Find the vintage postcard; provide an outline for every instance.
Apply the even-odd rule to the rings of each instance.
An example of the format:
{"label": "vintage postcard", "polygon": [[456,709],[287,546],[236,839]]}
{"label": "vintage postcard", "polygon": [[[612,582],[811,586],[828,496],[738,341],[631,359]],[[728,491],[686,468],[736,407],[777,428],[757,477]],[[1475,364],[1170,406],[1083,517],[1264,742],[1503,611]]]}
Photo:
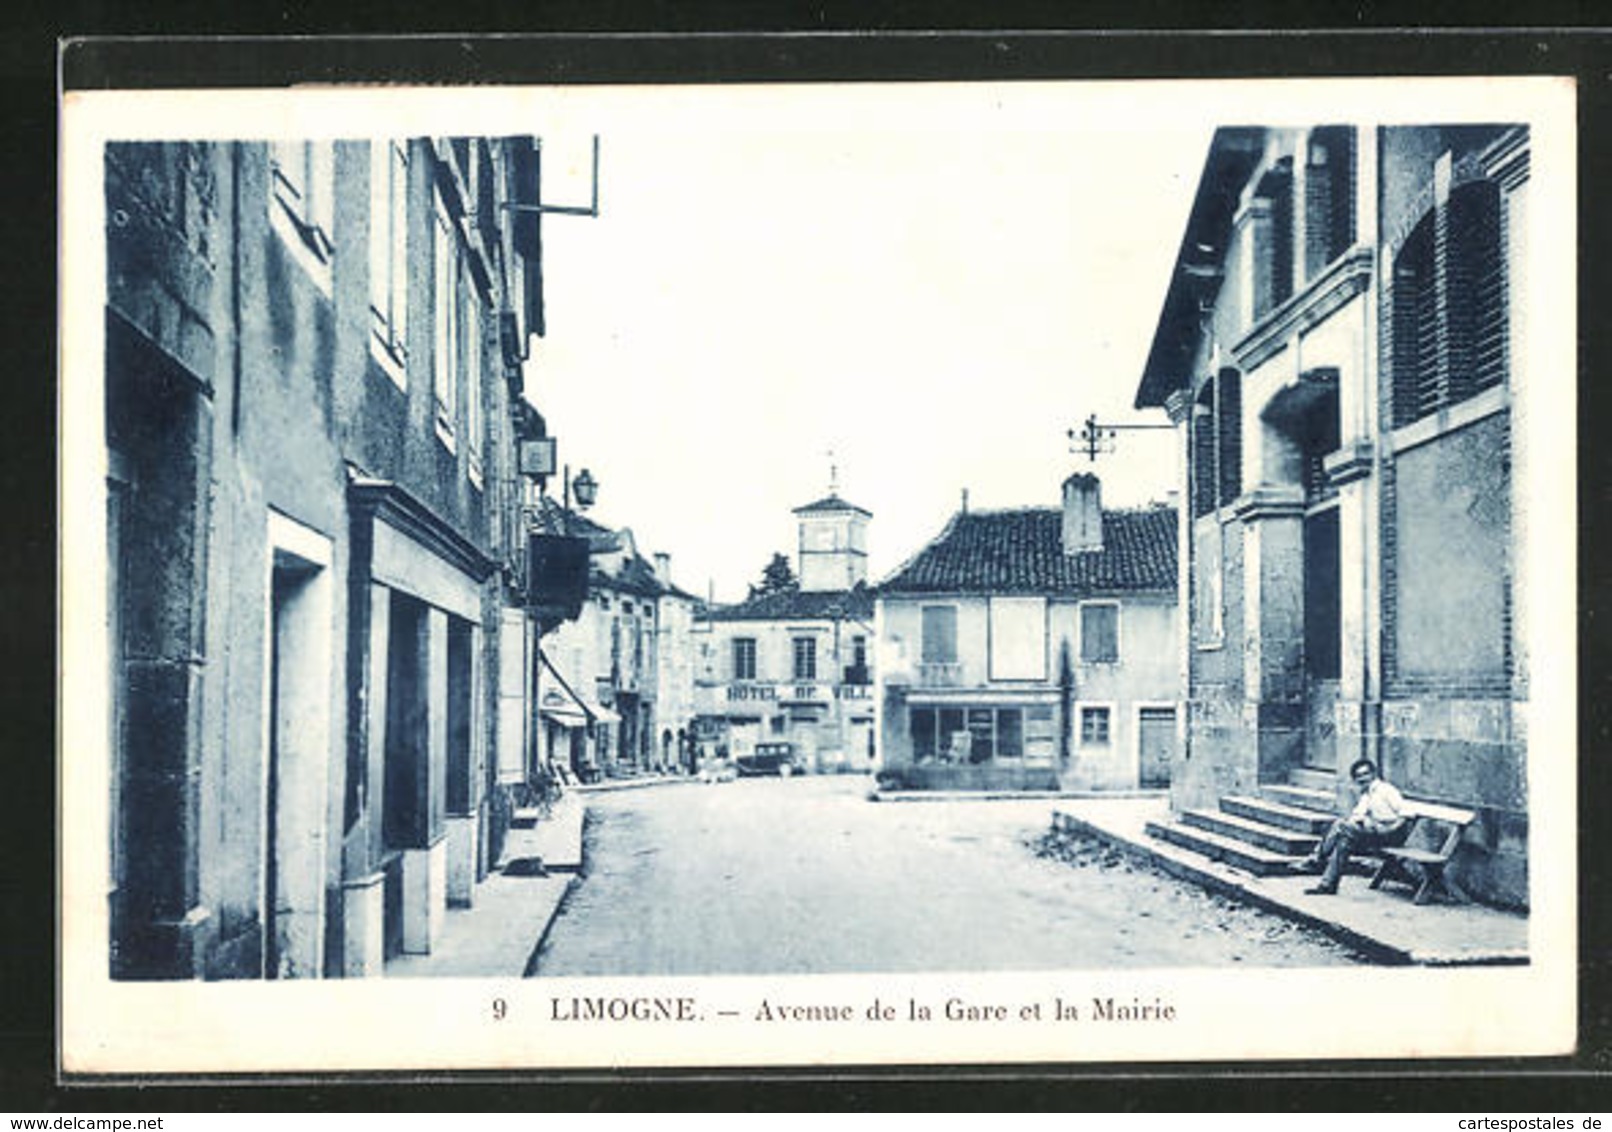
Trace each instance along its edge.
{"label": "vintage postcard", "polygon": [[60,1068],[69,1075],[1229,1062],[1567,1055],[1575,1043],[1575,89],[1571,78],[323,88],[66,93],[62,113]]}

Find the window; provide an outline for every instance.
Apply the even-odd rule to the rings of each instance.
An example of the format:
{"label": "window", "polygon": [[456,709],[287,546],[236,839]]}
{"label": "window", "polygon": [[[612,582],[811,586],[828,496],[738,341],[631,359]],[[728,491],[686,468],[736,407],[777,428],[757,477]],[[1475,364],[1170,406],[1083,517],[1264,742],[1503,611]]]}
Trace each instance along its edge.
{"label": "window", "polygon": [[1327,126],[1314,129],[1309,136],[1304,174],[1305,180],[1303,208],[1305,217],[1304,256],[1305,279],[1314,279],[1331,263],[1348,250],[1354,241],[1355,217],[1354,183],[1355,175],[1355,135],[1352,126]]}
{"label": "window", "polygon": [[1236,369],[1226,368],[1204,382],[1196,401],[1192,421],[1192,499],[1194,517],[1200,517],[1234,502],[1241,491],[1242,473],[1241,400],[1240,375]]}
{"label": "window", "polygon": [[930,760],[983,763],[1001,759],[1017,759],[1023,756],[1023,712],[1018,708],[969,707],[943,708],[918,707],[911,710],[910,728],[914,762]]}
{"label": "window", "polygon": [[1417,224],[1395,255],[1389,304],[1394,426],[1407,425],[1505,380],[1508,352],[1505,265],[1501,250],[1500,194],[1496,183],[1480,179],[1457,186]]}
{"label": "window", "polygon": [[733,680],[754,680],[756,676],[756,641],[752,638],[735,638],[732,643],[733,647]]}
{"label": "window", "polygon": [[1241,423],[1242,405],[1239,372],[1228,368],[1220,371],[1215,380],[1216,400],[1215,422],[1217,438],[1219,505],[1223,507],[1232,505],[1241,492],[1242,452]]}
{"label": "window", "polygon": [[796,637],[793,641],[793,665],[794,679],[798,681],[811,681],[816,679],[816,640],[808,637]]}
{"label": "window", "polygon": [[328,284],[328,266],[334,249],[333,172],[332,149],[330,142],[297,141],[270,143],[270,182],[272,222],[322,283]]}
{"label": "window", "polygon": [[481,389],[482,353],[481,321],[479,304],[473,287],[466,289],[464,350],[466,358],[465,376],[465,392],[467,419],[468,465],[471,478],[479,487],[482,473],[481,455],[483,443],[482,432],[483,426]]}
{"label": "window", "polygon": [[445,440],[451,441],[457,406],[459,346],[459,263],[456,227],[439,198],[436,205],[433,250],[434,282],[434,337],[433,382],[438,430]]}
{"label": "window", "polygon": [[377,140],[370,144],[370,209],[369,218],[371,347],[387,372],[401,387],[405,382],[408,271],[406,237],[408,160],[404,142]]}
{"label": "window", "polygon": [[1110,744],[1110,708],[1105,707],[1081,707],[1080,712],[1080,740],[1082,746],[1102,746]]}
{"label": "window", "polygon": [[951,664],[957,662],[957,607],[948,605],[944,606],[923,606],[922,611],[922,630],[921,661],[926,664]]}
{"label": "window", "polygon": [[1292,296],[1294,268],[1292,157],[1282,157],[1262,177],[1256,190],[1255,199],[1264,217],[1253,230],[1253,253],[1249,267],[1253,272],[1253,321],[1257,323]]}
{"label": "window", "polygon": [[1083,603],[1080,607],[1081,635],[1081,662],[1088,664],[1108,664],[1117,663],[1119,659],[1119,607],[1117,603]]}

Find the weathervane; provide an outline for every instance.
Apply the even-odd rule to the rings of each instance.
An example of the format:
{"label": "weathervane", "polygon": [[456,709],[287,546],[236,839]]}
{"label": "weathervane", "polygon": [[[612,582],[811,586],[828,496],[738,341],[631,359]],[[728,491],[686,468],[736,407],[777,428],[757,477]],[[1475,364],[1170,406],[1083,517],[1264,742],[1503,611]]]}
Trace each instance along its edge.
{"label": "weathervane", "polygon": [[1073,429],[1068,430],[1067,436],[1076,444],[1069,449],[1073,452],[1084,452],[1092,463],[1099,454],[1107,454],[1115,451],[1118,430],[1147,430],[1174,429],[1173,424],[1127,423],[1113,423],[1099,422],[1094,412],[1088,416],[1078,433]]}

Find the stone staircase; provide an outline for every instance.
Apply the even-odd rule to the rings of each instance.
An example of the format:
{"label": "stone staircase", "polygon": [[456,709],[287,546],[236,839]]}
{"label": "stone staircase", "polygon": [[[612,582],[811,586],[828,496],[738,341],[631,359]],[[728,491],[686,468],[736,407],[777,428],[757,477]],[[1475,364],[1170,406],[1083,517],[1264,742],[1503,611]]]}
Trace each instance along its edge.
{"label": "stone staircase", "polygon": [[1146,830],[1149,835],[1259,876],[1289,873],[1291,863],[1312,851],[1336,814],[1333,772],[1302,767],[1291,772],[1287,783],[1262,785],[1256,795],[1222,795],[1218,809],[1187,810],[1164,821],[1147,822]]}

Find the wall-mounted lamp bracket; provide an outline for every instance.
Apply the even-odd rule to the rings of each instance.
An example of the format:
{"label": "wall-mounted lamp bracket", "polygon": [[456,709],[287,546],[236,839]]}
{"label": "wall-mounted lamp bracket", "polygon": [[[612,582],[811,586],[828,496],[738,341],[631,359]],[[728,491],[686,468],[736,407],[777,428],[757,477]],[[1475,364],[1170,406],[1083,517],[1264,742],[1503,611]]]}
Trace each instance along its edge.
{"label": "wall-mounted lamp bracket", "polygon": [[[575,215],[597,218],[599,214],[599,162],[600,144],[598,135],[592,135],[592,168],[591,201],[590,206],[576,206],[545,204],[540,201],[533,204],[523,204],[512,202],[505,202],[500,205],[503,210],[521,213],[546,213],[566,215]],[[541,192],[541,186],[539,186],[539,199]]]}

